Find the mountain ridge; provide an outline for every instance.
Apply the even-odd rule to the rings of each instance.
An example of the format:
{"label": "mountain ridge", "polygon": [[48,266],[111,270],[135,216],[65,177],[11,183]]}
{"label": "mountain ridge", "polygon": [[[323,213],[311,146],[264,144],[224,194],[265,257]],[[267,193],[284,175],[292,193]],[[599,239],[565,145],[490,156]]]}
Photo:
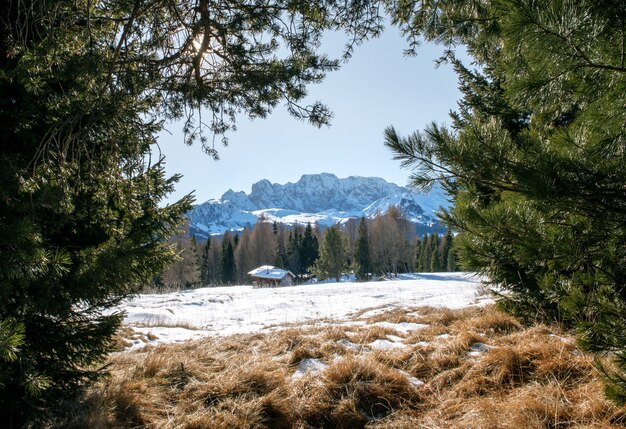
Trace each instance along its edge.
{"label": "mountain ridge", "polygon": [[308,222],[317,223],[322,227],[345,222],[349,219],[363,216],[371,218],[384,213],[393,205],[398,207],[404,214],[406,218],[422,228],[440,229],[435,212],[440,207],[448,207],[449,203],[440,187],[436,186],[427,194],[421,194],[409,188],[400,186],[377,177],[350,176],[342,179],[330,173],[305,174],[295,183],[289,182],[285,184],[271,183],[268,179],[263,179],[253,184],[249,195],[242,191],[227,190],[220,199],[212,199],[197,205],[187,214],[190,224],[190,233],[198,238],[205,238],[211,235],[220,235],[227,231],[240,231],[244,228],[251,228],[262,215],[268,220],[291,225],[304,225]]}

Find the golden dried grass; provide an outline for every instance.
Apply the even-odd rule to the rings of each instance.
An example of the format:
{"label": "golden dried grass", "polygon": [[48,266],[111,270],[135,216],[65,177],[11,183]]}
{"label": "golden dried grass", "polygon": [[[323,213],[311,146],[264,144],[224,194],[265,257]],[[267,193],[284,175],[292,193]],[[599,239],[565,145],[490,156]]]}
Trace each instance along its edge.
{"label": "golden dried grass", "polygon": [[[429,327],[405,335],[391,328],[373,325],[359,326],[294,327],[267,333],[216,338],[113,354],[110,359],[111,376],[93,386],[81,402],[67,403],[48,427],[63,428],[233,428],[387,428],[391,429],[410,428],[624,428],[626,411],[604,400],[600,381],[591,357],[580,352],[570,336],[559,327],[537,326],[525,329],[514,319],[492,309],[445,310],[426,308],[399,310],[373,316],[370,321],[429,323]],[[372,350],[366,345],[377,339],[385,339],[389,335],[403,336],[406,349]],[[326,366],[297,378],[293,377],[298,365],[306,359],[320,359]],[[340,345],[340,339],[363,347],[350,349]]]}

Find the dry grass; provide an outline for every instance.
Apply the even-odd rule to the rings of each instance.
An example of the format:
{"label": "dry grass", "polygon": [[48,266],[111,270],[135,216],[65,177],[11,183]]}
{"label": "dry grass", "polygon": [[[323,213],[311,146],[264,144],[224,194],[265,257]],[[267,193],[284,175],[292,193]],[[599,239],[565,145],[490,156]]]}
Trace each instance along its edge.
{"label": "dry grass", "polygon": [[[368,321],[365,325],[290,328],[262,334],[240,335],[117,353],[110,358],[111,376],[93,387],[82,401],[64,405],[57,419],[47,426],[57,428],[298,428],[425,428],[540,428],[544,429],[621,428],[626,422],[626,410],[618,408],[604,399],[600,382],[591,357],[580,352],[569,334],[558,327],[538,326],[525,329],[514,319],[491,308],[452,310],[426,308],[394,310],[359,319]],[[376,326],[377,322],[427,324],[424,328],[407,333],[389,326]],[[403,348],[372,349],[372,341],[401,337]],[[302,364],[316,362],[316,370],[302,373]],[[122,332],[121,337],[129,338],[133,332]]]}

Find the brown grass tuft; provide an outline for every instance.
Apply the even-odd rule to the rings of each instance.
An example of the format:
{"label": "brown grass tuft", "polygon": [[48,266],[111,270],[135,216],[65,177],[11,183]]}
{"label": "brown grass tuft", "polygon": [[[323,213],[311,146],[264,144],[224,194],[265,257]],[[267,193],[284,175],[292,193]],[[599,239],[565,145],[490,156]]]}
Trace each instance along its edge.
{"label": "brown grass tuft", "polygon": [[[626,422],[626,410],[609,403],[602,394],[603,385],[593,365],[593,358],[578,351],[571,336],[558,326],[536,326],[524,330],[517,321],[491,308],[452,310],[426,308],[395,309],[370,317],[370,322],[414,322],[431,325],[406,335],[378,325],[302,326],[268,332],[145,348],[139,351],[116,353],[110,359],[111,377],[94,384],[81,401],[62,404],[57,415],[46,428],[131,428],[140,427],[166,429],[196,428],[297,429],[324,428],[478,428],[482,429],[519,428],[622,428]],[[327,366],[317,372],[294,378],[295,365],[311,357],[322,360]],[[403,337],[404,348],[374,351],[366,345],[377,339],[387,339],[388,334]],[[349,341],[360,347],[344,347],[339,342]]]}
{"label": "brown grass tuft", "polygon": [[407,405],[416,406],[420,401],[419,395],[415,387],[410,384],[405,376],[395,370],[369,359],[348,357],[337,361],[328,367],[322,374],[322,382],[311,389],[311,394],[304,404],[302,419],[313,426],[332,427],[359,428],[364,426],[369,420],[382,418],[395,410]]}

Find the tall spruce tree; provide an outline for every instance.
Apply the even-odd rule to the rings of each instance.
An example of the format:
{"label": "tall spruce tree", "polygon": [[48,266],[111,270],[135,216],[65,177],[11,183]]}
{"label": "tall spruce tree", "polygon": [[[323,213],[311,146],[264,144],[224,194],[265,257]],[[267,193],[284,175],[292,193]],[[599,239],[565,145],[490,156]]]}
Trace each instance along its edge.
{"label": "tall spruce tree", "polygon": [[211,279],[210,275],[211,271],[210,250],[211,244],[211,237],[209,236],[206,241],[202,249],[200,257],[200,281],[203,286],[209,285],[211,283]]}
{"label": "tall spruce tree", "polygon": [[421,272],[420,271],[421,245],[421,240],[418,236],[413,243],[413,270],[417,272]]}
{"label": "tall spruce tree", "polygon": [[354,264],[356,277],[358,281],[367,281],[371,276],[373,269],[372,265],[369,241],[370,240],[367,228],[365,217],[362,217],[358,228],[358,235],[355,247]]}
{"label": "tall spruce tree", "polygon": [[451,230],[448,228],[441,241],[441,265],[442,271],[452,271],[448,269],[448,261],[453,242],[453,236]]}
{"label": "tall spruce tree", "polygon": [[320,81],[328,71],[336,69],[340,62],[315,53],[322,35],[328,29],[346,29],[355,43],[382,30],[375,4],[270,0],[257,7],[246,1],[202,0],[181,1],[161,0],[13,0],[0,3],[0,260],[0,384],[0,413],[10,425],[20,425],[22,417],[32,416],[29,405],[34,397],[48,391],[52,399],[94,377],[93,364],[100,362],[111,348],[111,337],[123,319],[120,313],[106,311],[164,270],[175,254],[164,242],[193,202],[189,196],[172,205],[159,204],[171,192],[177,179],[165,177],[162,160],[151,151],[165,120],[184,120],[187,143],[198,142],[209,155],[218,156],[210,135],[220,135],[232,128],[237,112],[264,118],[280,101],[285,103],[290,113],[319,125],[329,122],[329,111],[321,104],[303,105],[307,84]]}
{"label": "tall spruce tree", "polygon": [[460,1],[422,3],[417,11],[407,4],[400,4],[392,16],[408,36],[464,45],[478,66],[472,70],[448,51],[443,59],[452,63],[458,75],[463,97],[448,129],[432,123],[425,131],[403,138],[391,127],[386,132],[386,142],[405,166],[413,169],[416,186],[427,186],[437,179],[454,199],[454,208],[443,214],[446,222],[459,232],[456,246],[464,268],[475,269],[508,291],[498,300],[501,306],[530,321],[540,317],[572,324],[580,331],[580,342],[589,350],[613,356],[615,365],[605,370],[609,381],[607,393],[620,403],[626,402],[626,246],[626,111],[623,98],[626,89],[625,42],[626,3],[622,1],[589,2],[569,0],[542,2],[526,0],[502,0],[467,3]]}
{"label": "tall spruce tree", "polygon": [[301,256],[302,270],[306,273],[310,272],[311,268],[319,257],[319,246],[317,238],[313,233],[312,223],[308,222],[305,228],[300,245],[301,249],[300,252]]}
{"label": "tall spruce tree", "polygon": [[431,246],[429,250],[431,256],[430,267],[430,272],[439,272],[443,270],[440,246],[440,238],[436,233],[430,236],[432,238],[431,242]]}
{"label": "tall spruce tree", "polygon": [[302,239],[302,234],[299,232],[298,227],[295,227],[293,231],[289,235],[287,250],[287,269],[294,273],[296,276],[300,276],[303,274],[302,251],[301,245]]}
{"label": "tall spruce tree", "polygon": [[314,267],[314,271],[317,276],[323,279],[330,278],[334,278],[339,282],[340,277],[347,265],[347,244],[343,235],[338,226],[334,225],[325,231],[320,247],[320,255]]}
{"label": "tall spruce tree", "polygon": [[222,284],[233,284],[235,280],[236,270],[234,252],[233,240],[228,232],[226,232],[223,237],[221,249],[221,278]]}

